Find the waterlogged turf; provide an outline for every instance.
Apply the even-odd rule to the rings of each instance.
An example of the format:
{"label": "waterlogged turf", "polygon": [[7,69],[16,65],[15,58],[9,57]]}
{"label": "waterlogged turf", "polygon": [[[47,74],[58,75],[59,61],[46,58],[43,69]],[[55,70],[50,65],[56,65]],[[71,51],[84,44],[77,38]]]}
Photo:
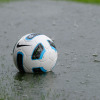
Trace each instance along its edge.
{"label": "waterlogged turf", "polygon": [[[95,5],[87,5],[79,3],[69,2],[63,1],[41,0],[26,0],[26,1],[3,3],[2,6],[0,4],[0,100],[99,100],[100,98],[100,7]],[[19,73],[15,66],[13,62],[13,58],[12,54],[15,43],[24,35],[31,32],[45,34],[54,40],[56,46],[58,51],[58,59],[57,63],[52,72],[47,73],[35,74],[23,74]]]}

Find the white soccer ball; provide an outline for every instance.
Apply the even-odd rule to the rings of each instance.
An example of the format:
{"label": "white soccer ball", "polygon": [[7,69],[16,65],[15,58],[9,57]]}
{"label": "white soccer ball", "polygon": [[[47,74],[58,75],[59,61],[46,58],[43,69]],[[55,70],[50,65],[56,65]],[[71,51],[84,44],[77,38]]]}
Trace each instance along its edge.
{"label": "white soccer ball", "polygon": [[53,41],[48,37],[44,35],[32,33],[28,34],[22,37],[15,45],[13,51],[13,56],[14,62],[17,68],[20,72],[26,72],[30,73],[35,72],[46,72],[51,71],[54,66],[55,66],[57,59],[57,51]]}

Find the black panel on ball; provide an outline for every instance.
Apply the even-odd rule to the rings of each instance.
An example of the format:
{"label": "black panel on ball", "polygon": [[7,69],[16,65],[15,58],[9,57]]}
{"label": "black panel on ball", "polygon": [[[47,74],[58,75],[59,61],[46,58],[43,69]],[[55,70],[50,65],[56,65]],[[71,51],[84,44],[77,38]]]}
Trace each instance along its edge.
{"label": "black panel on ball", "polygon": [[44,49],[41,43],[39,44],[38,44],[33,52],[32,56],[32,60],[39,59],[41,55],[41,54]]}
{"label": "black panel on ball", "polygon": [[55,48],[56,50],[56,47],[54,43],[55,42],[53,42],[49,40],[48,41],[50,45],[51,46]]}
{"label": "black panel on ball", "polygon": [[17,62],[18,70],[23,73],[25,72],[23,66],[23,55],[19,53],[18,55],[17,53]]}
{"label": "black panel on ball", "polygon": [[33,70],[32,68],[33,72],[37,73],[40,72],[44,72],[39,68],[33,68]]}

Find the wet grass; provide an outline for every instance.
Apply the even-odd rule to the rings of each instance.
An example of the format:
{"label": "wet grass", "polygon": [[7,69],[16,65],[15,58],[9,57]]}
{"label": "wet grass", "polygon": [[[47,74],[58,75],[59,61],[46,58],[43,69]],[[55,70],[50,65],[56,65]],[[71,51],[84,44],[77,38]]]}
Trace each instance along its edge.
{"label": "wet grass", "polygon": [[[52,84],[52,80],[51,78],[55,79],[55,74],[53,72],[47,73],[42,73],[40,74],[36,73],[32,74],[20,73],[15,73],[17,74],[12,73],[12,74],[10,77],[9,72],[7,74],[0,76],[0,100],[19,100],[20,97],[20,100],[36,100],[34,99],[38,98],[38,100],[55,100],[59,99],[60,100],[59,98],[63,96],[64,92],[61,91],[57,92],[56,89],[54,89],[50,87],[49,86],[50,81]],[[48,86],[47,88],[45,87]]]}

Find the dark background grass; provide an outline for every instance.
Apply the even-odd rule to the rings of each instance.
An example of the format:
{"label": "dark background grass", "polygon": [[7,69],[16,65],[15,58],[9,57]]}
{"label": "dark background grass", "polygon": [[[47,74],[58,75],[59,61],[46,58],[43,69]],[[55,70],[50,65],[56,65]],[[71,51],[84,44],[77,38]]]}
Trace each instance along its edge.
{"label": "dark background grass", "polygon": [[[71,1],[78,2],[89,3],[96,4],[100,4],[100,0],[63,0],[66,1]],[[5,2],[16,1],[20,1],[18,0],[0,0],[0,2]],[[62,0],[58,0],[60,1]]]}
{"label": "dark background grass", "polygon": [[[69,1],[78,2],[85,3],[96,4],[100,4],[100,0],[63,0],[65,1]],[[60,1],[62,0],[59,0]],[[58,0],[57,0],[57,1],[58,1]]]}
{"label": "dark background grass", "polygon": [[74,1],[87,3],[94,3],[98,4],[99,3],[100,5],[100,0],[71,0],[69,1]]}

